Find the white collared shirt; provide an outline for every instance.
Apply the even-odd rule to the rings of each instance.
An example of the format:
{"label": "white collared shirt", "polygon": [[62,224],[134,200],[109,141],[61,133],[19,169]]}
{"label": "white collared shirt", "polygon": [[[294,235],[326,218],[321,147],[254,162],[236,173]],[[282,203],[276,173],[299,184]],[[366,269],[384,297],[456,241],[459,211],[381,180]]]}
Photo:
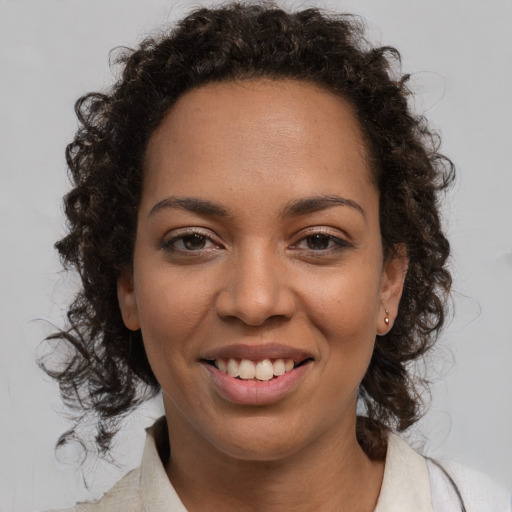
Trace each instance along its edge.
{"label": "white collared shirt", "polygon": [[[411,448],[397,435],[389,434],[383,481],[375,512],[454,512],[463,510],[453,484],[440,468],[428,461]],[[152,429],[148,429],[141,465],[127,474],[109,491],[98,501],[78,504],[66,512],[188,512],[168,478],[158,453]],[[511,495],[482,474],[452,463],[445,463],[444,466],[460,491],[467,512],[512,512]]]}

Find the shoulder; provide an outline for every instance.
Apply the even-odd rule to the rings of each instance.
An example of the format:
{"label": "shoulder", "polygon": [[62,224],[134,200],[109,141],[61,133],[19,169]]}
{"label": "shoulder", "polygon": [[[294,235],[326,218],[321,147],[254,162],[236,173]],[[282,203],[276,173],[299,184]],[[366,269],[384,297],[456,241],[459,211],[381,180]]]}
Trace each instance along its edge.
{"label": "shoulder", "polygon": [[390,433],[388,440],[388,448],[383,483],[376,512],[399,511],[452,512],[456,511],[479,512],[512,512],[511,490],[504,489],[485,474],[454,462],[432,460],[424,457],[415,451],[399,436]]}
{"label": "shoulder", "polygon": [[129,472],[120,480],[105,494],[97,501],[78,503],[73,507],[69,509],[59,510],[49,510],[45,512],[137,512],[141,510],[140,479],[140,467]]}
{"label": "shoulder", "polygon": [[439,461],[427,460],[431,489],[432,503],[435,512],[452,512],[454,503],[458,503],[462,500],[466,510],[474,512],[512,512],[512,495],[510,491],[500,486],[484,473],[452,461]]}
{"label": "shoulder", "polygon": [[169,456],[163,448],[161,458],[159,437],[166,433],[161,430],[165,424],[165,420],[159,420],[152,428],[148,429],[141,465],[127,474],[109,491],[99,501],[79,503],[70,509],[58,511],[46,511],[50,512],[140,512],[141,510],[155,512],[187,512],[167,476],[162,460]]}

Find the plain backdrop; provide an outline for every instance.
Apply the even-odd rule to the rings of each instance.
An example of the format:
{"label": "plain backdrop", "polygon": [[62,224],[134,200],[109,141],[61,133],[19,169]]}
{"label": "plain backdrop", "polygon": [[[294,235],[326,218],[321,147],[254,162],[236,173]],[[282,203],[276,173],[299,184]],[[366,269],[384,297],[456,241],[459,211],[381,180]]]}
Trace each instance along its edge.
{"label": "plain backdrop", "polygon": [[[52,330],[49,323],[62,324],[63,308],[71,296],[74,284],[62,274],[53,244],[65,231],[60,199],[67,187],[64,147],[71,139],[77,126],[72,107],[76,98],[87,91],[104,89],[114,80],[108,64],[108,51],[118,45],[134,46],[144,34],[173,21],[198,3],[153,0],[0,0],[0,315],[1,335],[0,380],[0,512],[19,512],[71,505],[75,501],[100,494],[124,473],[138,464],[145,428],[162,412],[157,399],[130,418],[113,451],[116,466],[89,459],[82,467],[62,461],[75,458],[72,450],[57,458],[54,451],[55,440],[68,427],[55,384],[38,369],[35,362],[40,341]],[[453,255],[455,317],[439,341],[439,347],[427,362],[434,381],[430,411],[413,432],[411,442],[432,456],[456,459],[485,471],[506,485],[512,485],[512,205],[512,0],[358,0],[314,2],[287,2],[294,7],[313,5],[364,15],[374,43],[395,45],[402,53],[404,71],[412,73],[416,111],[426,115],[443,136],[443,149],[458,166],[458,183],[447,197],[444,208]]]}

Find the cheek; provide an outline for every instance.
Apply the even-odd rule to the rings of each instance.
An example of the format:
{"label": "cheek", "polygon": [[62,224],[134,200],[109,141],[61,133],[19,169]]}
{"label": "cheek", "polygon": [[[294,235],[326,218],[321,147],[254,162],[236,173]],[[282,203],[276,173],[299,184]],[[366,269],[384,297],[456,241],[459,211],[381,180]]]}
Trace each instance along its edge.
{"label": "cheek", "polygon": [[352,267],[352,272],[334,273],[324,279],[316,279],[316,287],[309,285],[309,291],[304,290],[304,303],[307,308],[307,316],[318,334],[317,338],[320,348],[319,352],[322,356],[322,363],[325,381],[332,383],[332,388],[340,391],[332,396],[318,399],[337,401],[346,393],[355,400],[358,387],[366,372],[373,352],[380,304],[380,277],[379,272],[362,265],[360,269]]}
{"label": "cheek", "polygon": [[145,349],[152,370],[164,393],[164,400],[169,400],[181,409],[179,404],[183,405],[198,400],[201,394],[194,383],[194,373],[197,368],[197,364],[194,340],[196,334],[208,309],[205,297],[189,286],[179,286],[179,280],[174,280],[175,286],[165,286],[165,282],[158,280],[153,283],[146,281],[144,288],[140,290],[140,304],[144,306],[139,308],[142,336]]}
{"label": "cheek", "polygon": [[329,339],[339,337],[349,344],[351,339],[356,343],[361,342],[361,337],[365,337],[373,341],[376,334],[376,324],[380,306],[380,275],[373,269],[363,269],[348,272],[332,272],[323,276],[318,276],[311,282],[303,282],[301,296],[309,317],[318,329],[322,331]]}
{"label": "cheek", "polygon": [[211,310],[211,294],[204,285],[181,279],[179,273],[153,272],[155,273],[140,276],[140,286],[136,286],[138,309],[144,343],[150,360],[158,358],[165,354],[171,360],[178,362],[182,360],[189,361],[192,357],[194,346],[193,341],[194,335],[201,327],[202,323]]}

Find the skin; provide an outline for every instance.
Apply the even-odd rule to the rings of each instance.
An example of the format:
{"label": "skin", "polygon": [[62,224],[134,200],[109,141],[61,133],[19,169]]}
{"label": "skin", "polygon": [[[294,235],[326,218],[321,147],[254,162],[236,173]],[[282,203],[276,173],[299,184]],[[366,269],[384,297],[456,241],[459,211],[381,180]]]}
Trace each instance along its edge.
{"label": "skin", "polygon": [[[396,316],[407,264],[406,257],[392,256],[384,262],[379,223],[379,194],[370,174],[360,124],[348,102],[313,85],[294,81],[248,81],[210,84],[187,93],[180,98],[151,137],[147,150],[133,265],[118,281],[119,301],[126,327],[142,330],[147,355],[163,392],[173,454],[166,471],[188,510],[320,510],[374,510],[382,481],[384,461],[370,461],[358,444],[355,435],[357,390],[370,361],[376,335],[388,332]],[[267,405],[234,404],[219,392],[200,358],[205,351],[235,344],[262,345],[276,343],[302,350],[312,358],[297,386],[282,399]],[[304,199],[335,196],[348,200],[348,204],[316,200],[314,211],[289,208]],[[211,202],[219,210],[191,208],[191,202],[172,205],[172,200],[190,198]],[[390,324],[384,322],[388,309]]]}

